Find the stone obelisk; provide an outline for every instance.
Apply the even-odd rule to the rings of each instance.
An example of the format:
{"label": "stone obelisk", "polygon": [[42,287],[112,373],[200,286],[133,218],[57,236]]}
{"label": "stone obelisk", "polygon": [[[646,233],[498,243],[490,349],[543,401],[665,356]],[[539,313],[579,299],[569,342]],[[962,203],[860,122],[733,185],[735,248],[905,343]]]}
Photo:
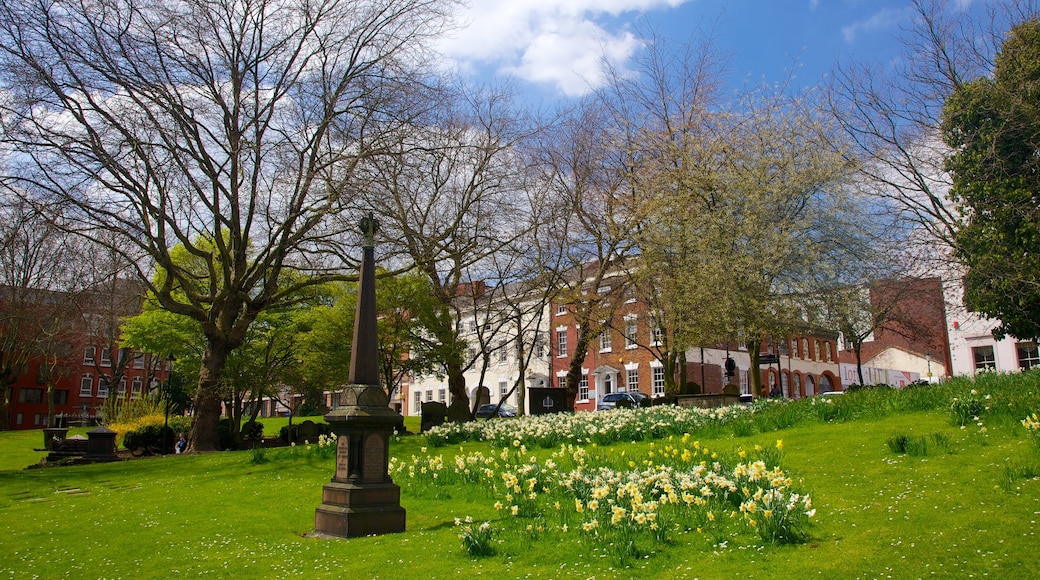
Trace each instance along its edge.
{"label": "stone obelisk", "polygon": [[332,481],[323,487],[322,504],[316,508],[314,537],[354,537],[405,531],[406,513],[400,505],[400,489],[388,475],[388,447],[393,428],[401,421],[398,413],[388,407],[388,397],[379,382],[375,285],[374,238],[379,223],[369,214],[360,225],[364,240],[355,323],[352,345],[349,382],[341,391],[339,405],[324,417],[337,437],[336,467]]}

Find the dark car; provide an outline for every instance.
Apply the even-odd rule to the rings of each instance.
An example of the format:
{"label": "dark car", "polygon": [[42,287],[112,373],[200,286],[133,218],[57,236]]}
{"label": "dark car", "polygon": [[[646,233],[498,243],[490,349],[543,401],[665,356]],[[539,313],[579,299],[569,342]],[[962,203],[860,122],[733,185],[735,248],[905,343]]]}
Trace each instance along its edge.
{"label": "dark car", "polygon": [[516,417],[516,408],[506,404],[485,404],[480,406],[475,414],[476,418],[489,418],[496,415],[495,414],[496,407],[498,410],[497,417]]}
{"label": "dark car", "polygon": [[[623,400],[628,401],[628,407],[635,408],[641,406],[642,401],[649,398],[646,394],[639,392],[632,392],[630,393],[611,393],[603,396],[599,401],[597,405],[597,410],[602,410],[613,409],[618,405],[618,401]],[[626,406],[623,402],[621,406]]]}

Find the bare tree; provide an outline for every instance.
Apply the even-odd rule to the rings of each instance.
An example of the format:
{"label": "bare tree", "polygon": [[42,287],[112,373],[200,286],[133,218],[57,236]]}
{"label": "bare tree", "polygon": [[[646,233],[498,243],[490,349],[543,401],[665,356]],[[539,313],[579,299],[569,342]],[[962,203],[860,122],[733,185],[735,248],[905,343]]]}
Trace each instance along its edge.
{"label": "bare tree", "polygon": [[0,387],[3,391],[0,401],[0,431],[8,428],[11,387],[32,361],[37,361],[41,379],[47,384],[48,426],[53,419],[54,382],[68,367],[75,354],[73,346],[77,316],[76,303],[83,286],[83,272],[79,271],[84,256],[79,246],[48,219],[22,200],[13,198],[0,205]]}
{"label": "bare tree", "polygon": [[429,279],[431,293],[438,306],[425,327],[438,345],[443,374],[447,377],[452,406],[469,409],[469,399],[463,372],[474,362],[467,359],[467,342],[459,336],[462,319],[460,298],[466,294],[466,283],[480,279],[489,257],[506,248],[525,231],[519,216],[525,215],[525,161],[518,146],[530,136],[529,124],[516,111],[507,93],[491,89],[465,94],[450,87],[442,87],[440,107],[415,124],[403,129],[393,154],[373,163],[367,186],[358,196],[358,204],[379,216],[388,251]]}
{"label": "bare tree", "polygon": [[[357,166],[388,150],[386,137],[410,117],[422,79],[410,73],[423,65],[422,42],[443,28],[452,0],[362,0],[213,2],[198,0],[153,3],[134,0],[92,0],[70,4],[43,0],[5,5],[0,11],[0,82],[7,95],[0,106],[3,146],[12,154],[5,184],[27,183],[48,194],[33,201],[74,207],[74,231],[103,244],[112,235],[130,244],[124,256],[163,308],[199,321],[207,341],[195,397],[190,449],[202,451],[218,448],[219,379],[228,354],[244,342],[249,326],[260,312],[293,301],[303,287],[341,276],[343,254],[334,216],[354,190]],[[171,258],[171,249],[180,243],[203,268],[202,276]],[[153,279],[153,266],[166,274]]]}
{"label": "bare tree", "polygon": [[861,186],[873,194],[875,202],[884,204],[878,215],[890,214],[892,220],[904,227],[907,222],[918,228],[920,235],[914,239],[923,246],[918,253],[949,261],[955,243],[953,235],[961,217],[947,196],[951,181],[943,166],[948,152],[940,137],[940,117],[943,105],[955,88],[990,72],[1001,41],[1011,25],[1040,15],[1040,7],[1032,0],[999,0],[986,3],[983,11],[971,12],[967,7],[941,0],[912,0],[913,16],[910,26],[897,37],[904,47],[900,58],[894,62],[842,62],[835,67],[829,89],[831,111],[855,146],[852,154],[863,161],[859,171]]}

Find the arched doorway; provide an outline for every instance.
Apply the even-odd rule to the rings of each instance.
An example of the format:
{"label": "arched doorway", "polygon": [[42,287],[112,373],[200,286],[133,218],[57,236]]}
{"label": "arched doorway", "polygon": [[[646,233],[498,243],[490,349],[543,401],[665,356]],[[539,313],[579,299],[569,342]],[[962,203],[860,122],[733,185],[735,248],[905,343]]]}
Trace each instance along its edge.
{"label": "arched doorway", "polygon": [[825,372],[820,377],[820,392],[825,392],[839,390],[834,379],[830,374]]}
{"label": "arched doorway", "polygon": [[806,375],[805,380],[805,384],[806,396],[812,396],[816,394],[815,381],[812,375]]}

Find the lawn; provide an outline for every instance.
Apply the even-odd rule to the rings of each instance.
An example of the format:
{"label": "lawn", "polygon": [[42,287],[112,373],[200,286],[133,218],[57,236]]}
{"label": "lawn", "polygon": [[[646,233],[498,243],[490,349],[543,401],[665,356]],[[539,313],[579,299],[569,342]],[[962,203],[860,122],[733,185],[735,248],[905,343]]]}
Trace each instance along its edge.
{"label": "lawn", "polygon": [[[1036,521],[1040,515],[1040,448],[1020,421],[1026,408],[1037,409],[1039,379],[978,385],[977,395],[967,395],[976,385],[953,385],[933,394],[871,393],[853,395],[825,409],[801,402],[761,408],[755,415],[708,424],[685,440],[677,433],[652,438],[653,430],[625,431],[620,442],[603,442],[584,431],[582,444],[565,440],[543,448],[520,423],[492,423],[517,433],[517,442],[428,439],[423,436],[397,437],[390,448],[408,519],[406,533],[347,540],[308,539],[323,484],[331,478],[334,463],[315,446],[269,449],[262,464],[251,451],[153,458],[100,465],[20,470],[42,441],[39,432],[0,433],[0,578],[192,577],[205,574],[239,577],[449,578],[461,575],[498,577],[843,578],[997,577],[1034,579],[1040,572]],[[453,470],[480,457],[498,463],[492,481],[523,463],[534,463],[547,475],[550,459],[563,465],[579,452],[588,473],[599,467],[636,472],[669,463],[665,456],[682,450],[705,453],[705,463],[738,461],[739,453],[775,449],[782,438],[781,466],[793,489],[811,495],[814,514],[804,543],[767,543],[734,518],[720,527],[703,519],[668,520],[659,534],[636,537],[638,556],[621,561],[615,556],[623,547],[604,525],[601,535],[580,532],[572,504],[553,514],[549,491],[538,513],[508,514],[510,501],[524,506],[522,497],[506,499],[501,484],[473,483],[480,476]],[[495,555],[474,558],[465,551],[454,519],[468,516],[492,524]],[[944,442],[923,454],[897,453],[888,445],[894,434]],[[958,425],[956,409],[966,399],[983,401],[979,419]],[[620,425],[629,411],[611,411],[596,419]],[[407,468],[443,464],[439,479]],[[697,457],[681,465],[696,466]]]}

